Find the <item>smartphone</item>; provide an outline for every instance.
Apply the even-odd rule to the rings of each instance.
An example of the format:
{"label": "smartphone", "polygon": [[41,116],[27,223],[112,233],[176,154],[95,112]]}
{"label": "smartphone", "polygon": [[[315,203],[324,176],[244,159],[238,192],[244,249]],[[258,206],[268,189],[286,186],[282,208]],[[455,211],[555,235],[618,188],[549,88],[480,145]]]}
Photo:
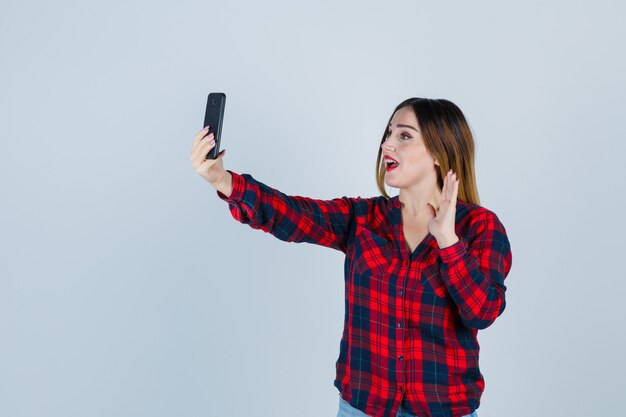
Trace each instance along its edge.
{"label": "smartphone", "polygon": [[215,145],[209,152],[206,157],[206,159],[216,159],[218,155],[219,151],[225,105],[225,101],[226,97],[224,93],[214,93],[209,93],[207,102],[203,127],[210,126],[208,133],[214,133]]}

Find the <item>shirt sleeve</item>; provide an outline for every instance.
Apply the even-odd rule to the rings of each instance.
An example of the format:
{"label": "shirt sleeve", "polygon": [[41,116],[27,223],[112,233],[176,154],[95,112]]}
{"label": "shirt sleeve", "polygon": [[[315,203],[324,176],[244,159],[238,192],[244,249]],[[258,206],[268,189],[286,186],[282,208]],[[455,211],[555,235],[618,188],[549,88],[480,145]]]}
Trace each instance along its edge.
{"label": "shirt sleeve", "polygon": [[303,242],[316,244],[332,248],[346,253],[348,235],[353,213],[353,204],[361,198],[344,197],[327,200],[321,200],[298,196],[289,196],[256,180],[249,174],[240,174],[227,170],[232,175],[233,189],[229,197],[217,190],[218,197],[228,203],[230,212],[234,219],[255,229],[259,229],[271,234],[283,241],[299,243]]}
{"label": "shirt sleeve", "polygon": [[491,325],[495,320],[505,309],[505,295],[506,287],[503,283],[511,268],[512,258],[510,244],[504,227],[499,220],[495,213],[487,211],[483,219],[477,222],[475,235],[470,243],[463,237],[453,245],[439,250],[439,254],[441,258],[441,276],[445,283],[451,296],[457,305],[462,321],[467,328],[483,329]]}

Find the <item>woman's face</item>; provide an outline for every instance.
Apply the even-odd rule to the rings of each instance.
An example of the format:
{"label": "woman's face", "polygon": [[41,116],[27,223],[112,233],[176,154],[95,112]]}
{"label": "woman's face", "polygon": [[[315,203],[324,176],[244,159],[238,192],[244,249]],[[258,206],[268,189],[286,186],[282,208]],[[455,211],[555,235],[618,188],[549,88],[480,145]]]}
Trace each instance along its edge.
{"label": "woman's face", "polygon": [[[400,189],[416,186],[421,187],[437,183],[437,171],[434,158],[427,149],[424,143],[415,113],[410,107],[403,107],[395,113],[390,123],[385,140],[381,146],[386,169],[385,182],[388,186]],[[391,162],[390,158],[398,162],[390,165],[386,162]]]}

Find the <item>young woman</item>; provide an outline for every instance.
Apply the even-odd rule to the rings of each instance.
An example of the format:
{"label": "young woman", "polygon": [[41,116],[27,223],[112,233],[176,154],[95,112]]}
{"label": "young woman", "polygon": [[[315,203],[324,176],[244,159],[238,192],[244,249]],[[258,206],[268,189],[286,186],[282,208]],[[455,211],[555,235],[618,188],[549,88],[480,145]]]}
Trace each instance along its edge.
{"label": "young woman", "polygon": [[[339,416],[371,416],[476,417],[485,384],[479,368],[479,345],[476,331],[490,326],[505,308],[505,279],[511,268],[512,256],[506,230],[495,213],[479,205],[474,169],[474,141],[464,115],[454,103],[441,99],[411,98],[399,104],[394,111],[380,143],[376,163],[377,184],[382,196],[368,198],[346,197],[324,200],[286,195],[246,175],[223,169],[224,150],[215,160],[204,159],[214,143],[206,128],[196,135],[190,157],[197,172],[215,188],[219,197],[228,203],[231,214],[238,221],[269,233],[284,241],[314,243],[342,251],[346,256],[345,281],[345,319],[334,383],[340,394]],[[384,184],[399,189],[399,195],[391,198],[385,191]]]}

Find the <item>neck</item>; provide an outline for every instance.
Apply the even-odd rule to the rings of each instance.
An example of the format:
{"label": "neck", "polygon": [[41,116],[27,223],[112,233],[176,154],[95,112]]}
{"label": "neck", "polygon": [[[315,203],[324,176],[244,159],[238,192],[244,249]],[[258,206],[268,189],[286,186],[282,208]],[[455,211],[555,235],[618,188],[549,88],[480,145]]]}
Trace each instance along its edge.
{"label": "neck", "polygon": [[413,188],[400,189],[399,195],[399,199],[402,204],[403,213],[413,218],[420,218],[426,215],[429,211],[428,204],[432,205],[435,210],[439,209],[442,194],[441,190],[435,185],[434,188],[430,187],[421,187],[417,186]]}

